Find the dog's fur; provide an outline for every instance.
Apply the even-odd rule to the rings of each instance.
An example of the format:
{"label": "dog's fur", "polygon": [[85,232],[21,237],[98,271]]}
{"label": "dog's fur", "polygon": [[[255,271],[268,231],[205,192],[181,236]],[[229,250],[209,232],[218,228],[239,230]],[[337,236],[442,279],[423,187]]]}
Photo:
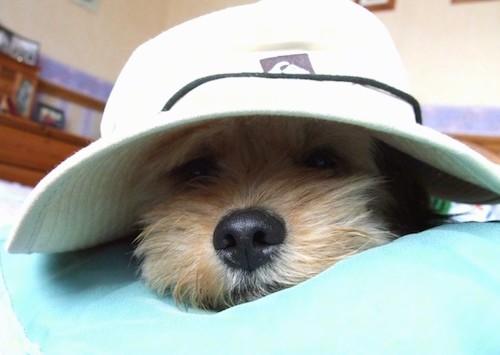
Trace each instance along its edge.
{"label": "dog's fur", "polygon": [[[312,277],[342,259],[366,249],[384,244],[403,234],[423,230],[436,223],[426,193],[409,167],[409,157],[374,139],[364,129],[316,120],[294,118],[248,117],[204,123],[172,133],[160,139],[152,148],[144,168],[143,189],[152,208],[144,213],[142,221],[143,230],[137,239],[136,255],[141,261],[141,275],[148,285],[160,294],[171,293],[176,301],[201,308],[222,309],[261,297],[278,290],[289,287]],[[259,211],[281,222],[286,230],[283,242],[274,246],[268,262],[252,270],[235,267],[226,261],[214,246],[214,232],[221,220],[235,211]]]}

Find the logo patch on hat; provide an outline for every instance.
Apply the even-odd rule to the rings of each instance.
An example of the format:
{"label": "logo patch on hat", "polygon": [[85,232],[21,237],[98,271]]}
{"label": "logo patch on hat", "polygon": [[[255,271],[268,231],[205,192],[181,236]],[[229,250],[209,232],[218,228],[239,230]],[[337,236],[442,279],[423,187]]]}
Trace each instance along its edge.
{"label": "logo patch on hat", "polygon": [[308,55],[306,54],[297,54],[293,55],[289,55],[267,58],[260,60],[261,65],[265,73],[298,74],[313,74],[315,73]]}

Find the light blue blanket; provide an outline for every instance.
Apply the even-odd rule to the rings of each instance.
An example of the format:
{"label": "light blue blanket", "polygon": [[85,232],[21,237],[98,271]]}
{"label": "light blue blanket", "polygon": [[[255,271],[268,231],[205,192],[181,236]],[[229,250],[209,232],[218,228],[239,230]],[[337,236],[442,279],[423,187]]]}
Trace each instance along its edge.
{"label": "light blue blanket", "polygon": [[[3,302],[16,315],[22,341],[46,354],[132,354],[179,353],[296,354],[316,353],[359,354],[500,354],[500,222],[449,225],[399,239],[385,246],[366,251],[341,262],[309,281],[251,303],[244,304],[218,313],[200,312],[176,306],[169,298],[159,299],[138,280],[128,243],[121,242],[86,251],[59,255],[1,255]],[[0,229],[0,239],[5,239],[7,228]]]}

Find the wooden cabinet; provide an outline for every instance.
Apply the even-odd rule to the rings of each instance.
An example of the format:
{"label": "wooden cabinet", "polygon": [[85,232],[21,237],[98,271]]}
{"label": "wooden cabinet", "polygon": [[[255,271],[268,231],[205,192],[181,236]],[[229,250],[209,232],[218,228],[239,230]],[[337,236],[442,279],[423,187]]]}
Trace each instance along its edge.
{"label": "wooden cabinet", "polygon": [[22,184],[32,186],[36,185],[44,176],[58,164],[78,150],[89,144],[90,140],[67,133],[51,127],[45,127],[37,123],[21,117],[0,113],[0,178],[11,181],[16,181]]}

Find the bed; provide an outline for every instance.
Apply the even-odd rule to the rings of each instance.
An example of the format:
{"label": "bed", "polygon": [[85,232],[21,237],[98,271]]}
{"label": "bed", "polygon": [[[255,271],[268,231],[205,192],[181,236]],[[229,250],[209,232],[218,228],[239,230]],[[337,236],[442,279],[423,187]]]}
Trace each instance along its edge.
{"label": "bed", "polygon": [[[115,353],[126,354],[183,353],[339,353],[343,354],[366,353],[400,354],[419,353],[461,354],[500,353],[500,222],[474,222],[444,226],[410,236],[405,236],[388,245],[363,252],[339,263],[309,281],[259,300],[216,313],[196,310],[176,305],[169,297],[159,298],[148,290],[137,278],[128,239],[89,250],[55,255],[11,255],[1,252],[0,303],[0,354],[74,354]],[[3,149],[0,158],[2,164],[8,159],[14,175],[0,169],[0,244],[4,243],[13,222],[21,212],[23,202],[36,181],[30,168],[16,156],[16,151]],[[459,136],[459,138],[500,163],[500,138]],[[477,211],[478,206],[470,206],[469,216],[474,215],[476,220],[489,220],[499,218],[494,206],[482,214]],[[59,146],[61,136],[52,134],[46,134],[41,141],[48,146]],[[73,148],[58,151],[57,161],[72,153]]]}

